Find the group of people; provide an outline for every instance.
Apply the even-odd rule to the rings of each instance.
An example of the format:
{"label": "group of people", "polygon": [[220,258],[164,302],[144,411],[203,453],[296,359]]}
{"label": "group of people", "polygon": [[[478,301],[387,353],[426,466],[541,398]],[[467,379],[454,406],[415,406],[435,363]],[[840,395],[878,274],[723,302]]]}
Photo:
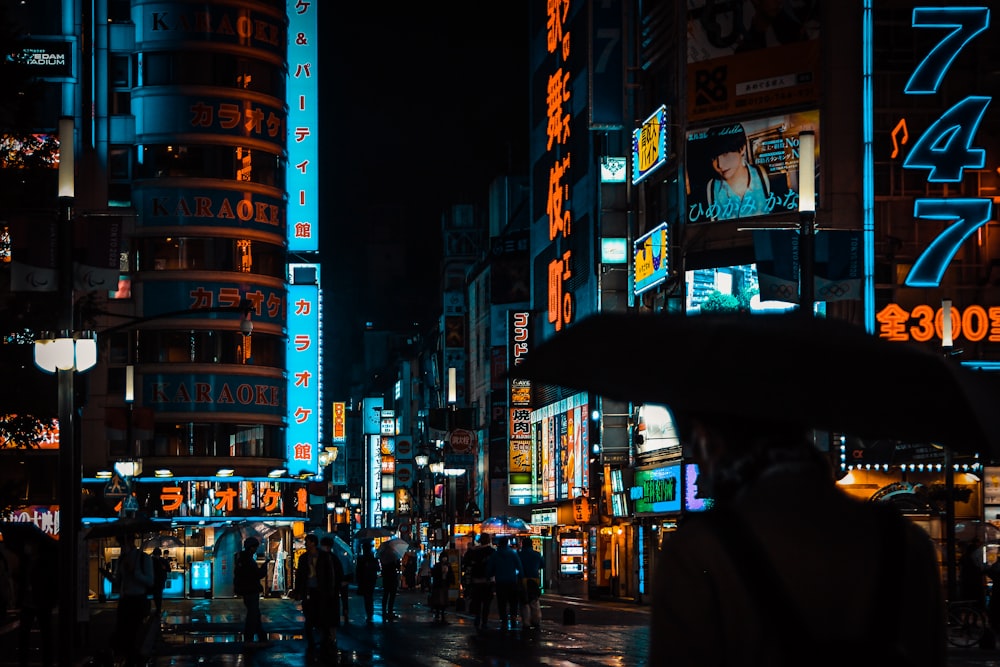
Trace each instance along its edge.
{"label": "group of people", "polygon": [[479,538],[479,544],[466,552],[463,565],[469,581],[472,611],[477,631],[486,631],[493,597],[497,599],[497,610],[500,630],[515,630],[519,613],[523,630],[540,628],[541,619],[540,608],[542,557],[534,548],[530,537],[522,538],[519,552],[511,548],[509,536],[498,536],[495,548],[490,533],[482,533]]}

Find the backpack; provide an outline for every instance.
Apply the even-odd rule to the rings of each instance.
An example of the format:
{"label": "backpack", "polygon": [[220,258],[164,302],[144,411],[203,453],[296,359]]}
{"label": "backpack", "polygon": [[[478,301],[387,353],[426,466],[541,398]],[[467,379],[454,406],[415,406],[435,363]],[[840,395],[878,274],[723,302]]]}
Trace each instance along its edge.
{"label": "backpack", "polygon": [[246,554],[245,550],[237,553],[234,562],[233,583],[234,593],[239,596],[248,595],[259,592],[260,571],[255,561]]}
{"label": "backpack", "polygon": [[477,579],[484,579],[488,577],[487,570],[487,564],[489,557],[494,550],[487,547],[477,547],[469,553],[467,557],[468,561],[468,573],[470,578]]}

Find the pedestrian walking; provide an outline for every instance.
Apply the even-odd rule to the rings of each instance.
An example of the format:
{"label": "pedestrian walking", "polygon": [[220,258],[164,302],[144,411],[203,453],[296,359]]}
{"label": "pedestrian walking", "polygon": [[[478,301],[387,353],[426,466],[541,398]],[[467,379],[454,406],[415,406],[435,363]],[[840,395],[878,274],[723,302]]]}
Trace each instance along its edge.
{"label": "pedestrian walking", "polygon": [[497,545],[496,552],[491,555],[487,564],[487,576],[492,577],[495,587],[499,620],[501,630],[514,629],[517,621],[519,598],[519,585],[522,567],[518,553],[509,547],[509,537],[501,536],[496,539]]}
{"label": "pedestrian walking", "polygon": [[120,549],[116,569],[103,572],[119,586],[119,597],[116,613],[115,629],[113,635],[113,648],[118,659],[127,667],[137,667],[145,662],[141,654],[145,637],[145,626],[149,612],[149,602],[147,595],[154,583],[153,565],[149,556],[136,548],[137,535],[129,533],[116,536]]}
{"label": "pedestrian walking", "polygon": [[685,523],[665,540],[653,579],[650,656],[670,655],[671,665],[695,667],[708,664],[779,665],[801,664],[806,654],[812,664],[844,664],[860,654],[882,663],[940,667],[946,663],[943,612],[939,571],[928,535],[889,505],[861,502],[848,496],[836,486],[829,463],[798,427],[751,418],[730,419],[701,414],[681,415],[681,434],[688,434],[700,469],[698,492],[713,499],[716,506],[703,516]]}
{"label": "pedestrian walking", "polygon": [[340,624],[341,596],[346,595],[344,567],[339,557],[333,552],[334,542],[333,538],[325,535],[319,542],[321,550],[329,554],[334,573],[334,582],[332,588],[329,613],[330,617],[330,633],[332,642],[335,646],[337,639],[337,629]]}
{"label": "pedestrian walking", "polygon": [[259,565],[256,561],[256,552],[261,542],[255,537],[247,537],[243,544],[243,550],[237,553],[234,564],[233,573],[233,585],[234,593],[242,598],[245,609],[245,616],[243,638],[245,645],[261,645],[267,642],[266,634],[263,628],[260,609],[260,595],[263,590],[260,581],[267,575],[267,567],[266,562]]}
{"label": "pedestrian walking", "polygon": [[362,553],[358,556],[355,567],[355,575],[358,593],[362,596],[366,615],[366,623],[372,624],[374,615],[374,591],[380,571],[379,563],[372,552],[372,545],[370,541],[362,541],[361,546]]}
{"label": "pedestrian walking", "polygon": [[383,622],[390,622],[400,617],[393,611],[400,583],[400,561],[391,549],[382,552],[380,559],[380,566],[382,577],[382,614]]}
{"label": "pedestrian walking", "polygon": [[39,640],[43,667],[51,667],[54,663],[54,648],[56,644],[53,634],[53,614],[58,602],[57,573],[57,552],[55,547],[40,549],[34,542],[27,541],[15,575],[16,600],[20,609],[18,635],[19,667],[28,667],[31,648],[31,634],[36,622],[39,633]]}
{"label": "pedestrian walking", "polygon": [[495,552],[492,542],[492,535],[488,533],[482,533],[479,537],[479,543],[467,552],[465,558],[466,567],[468,574],[470,590],[471,608],[474,618],[474,625],[478,632],[487,629],[488,619],[493,597],[493,583],[487,572],[487,565],[490,558]]}
{"label": "pedestrian walking", "polygon": [[429,551],[426,551],[421,544],[418,554],[419,559],[418,576],[421,591],[427,593],[431,590],[431,579],[432,557]]}
{"label": "pedestrian walking", "polygon": [[153,602],[158,617],[162,612],[162,606],[163,594],[170,571],[170,567],[169,563],[162,555],[162,551],[159,547],[155,547],[151,555],[154,575],[154,585],[152,590]]}
{"label": "pedestrian walking", "polygon": [[304,632],[308,653],[319,650],[324,659],[332,658],[335,645],[335,636],[333,628],[333,621],[339,618],[339,607],[335,603],[336,578],[332,554],[319,548],[319,538],[314,534],[307,534],[305,538],[305,552],[300,555],[295,572],[295,584],[292,597],[300,602],[305,621]]}
{"label": "pedestrian walking", "polygon": [[417,559],[417,553],[411,550],[407,550],[404,555],[402,562],[403,583],[406,590],[412,591],[416,589]]}
{"label": "pedestrian walking", "polygon": [[521,548],[518,554],[522,565],[521,591],[522,609],[521,618],[523,630],[540,628],[541,618],[540,606],[541,586],[541,575],[544,565],[542,556],[534,549],[531,537],[522,537],[521,542]]}
{"label": "pedestrian walking", "polygon": [[437,563],[432,567],[431,574],[430,605],[433,611],[435,623],[447,624],[446,611],[449,601],[449,590],[455,580],[455,575],[447,554],[441,553]]}

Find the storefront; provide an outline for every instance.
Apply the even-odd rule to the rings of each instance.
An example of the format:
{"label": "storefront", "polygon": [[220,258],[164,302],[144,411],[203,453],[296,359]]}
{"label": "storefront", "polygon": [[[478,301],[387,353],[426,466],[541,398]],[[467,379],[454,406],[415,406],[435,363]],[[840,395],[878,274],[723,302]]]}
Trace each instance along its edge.
{"label": "storefront", "polygon": [[295,540],[303,535],[308,508],[308,495],[303,482],[265,478],[216,478],[158,478],[133,480],[127,485],[121,480],[84,479],[88,499],[83,524],[87,544],[90,596],[99,599],[113,599],[117,594],[111,580],[102,573],[116,568],[121,549],[115,538],[124,524],[140,536],[140,547],[148,554],[158,547],[171,566],[164,594],[165,598],[233,597],[232,576],[234,560],[247,536],[259,539],[258,562],[267,562],[268,570],[264,583],[264,595],[281,596],[291,589]]}

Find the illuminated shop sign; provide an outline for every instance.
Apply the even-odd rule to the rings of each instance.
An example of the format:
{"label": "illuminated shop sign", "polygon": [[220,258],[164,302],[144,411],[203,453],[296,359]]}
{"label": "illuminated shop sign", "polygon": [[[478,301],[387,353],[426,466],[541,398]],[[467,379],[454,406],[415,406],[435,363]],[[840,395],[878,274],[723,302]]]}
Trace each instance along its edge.
{"label": "illuminated shop sign", "polygon": [[669,155],[668,137],[669,133],[668,114],[666,106],[661,106],[643,122],[641,127],[633,131],[632,152],[632,183],[636,184],[648,177],[652,172],[665,163]]}
{"label": "illuminated shop sign", "polygon": [[144,187],[136,191],[140,193],[140,214],[137,219],[140,226],[201,226],[226,227],[265,232],[285,236],[285,204],[280,198],[267,196],[258,192],[215,189],[205,189]]}
{"label": "illuminated shop sign", "polygon": [[36,76],[44,78],[60,78],[73,76],[72,57],[73,43],[66,41],[27,40],[22,42],[22,49],[13,55],[14,61],[28,68],[32,76]]}
{"label": "illuminated shop sign", "polygon": [[[529,504],[531,496],[531,474],[533,470],[534,450],[531,432],[531,385],[529,381],[511,378],[509,382],[508,485],[508,502],[513,505]],[[510,369],[520,365],[526,357],[530,348],[529,329],[530,313],[521,311],[510,311],[508,315],[508,362]]]}
{"label": "illuminated shop sign", "polygon": [[[911,341],[923,342],[934,341],[938,346],[945,343],[945,324],[943,308],[923,304],[907,309],[895,303],[891,303],[876,314],[876,319],[879,324],[879,336],[894,341]],[[950,306],[950,337],[952,341],[966,340],[970,342],[1000,342],[1000,307],[987,307],[972,305],[963,309],[955,306]]]}
{"label": "illuminated shop sign", "polygon": [[817,103],[821,91],[820,24],[821,2],[780,2],[781,21],[760,20],[761,4],[756,0],[732,0],[728,2],[713,0],[687,0],[687,116],[690,121],[737,115],[749,115],[776,108]]}
{"label": "illuminated shop sign", "polygon": [[654,404],[645,404],[639,407],[638,422],[638,428],[641,441],[636,444],[636,455],[647,456],[655,454],[662,455],[672,453],[681,454],[681,445],[674,418],[670,410],[666,406]]}
{"label": "illuminated shop sign", "polygon": [[679,464],[649,469],[636,469],[635,474],[635,480],[634,505],[636,513],[647,513],[678,512],[681,508],[681,468]]}
{"label": "illuminated shop sign", "polygon": [[[224,312],[198,312],[218,308],[238,308],[246,302],[250,305],[252,322],[260,323],[284,324],[286,295],[284,290],[268,287],[248,287],[245,283],[238,285],[232,282],[200,281],[196,282],[174,281],[162,281],[147,279],[142,284],[144,317],[152,317],[169,314],[172,319],[183,317],[214,319],[232,319],[232,314]],[[190,316],[175,314],[190,309]]]}
{"label": "illuminated shop sign", "polygon": [[571,36],[567,23],[569,1],[561,3],[547,3],[546,51],[555,56],[556,67],[549,71],[546,100],[546,151],[550,162],[545,213],[548,223],[548,239],[557,248],[556,257],[550,260],[547,267],[547,319],[557,333],[574,320],[574,297],[567,285],[573,274],[573,259],[569,241],[574,230],[572,209],[569,195],[572,185],[570,152],[566,149],[569,140],[572,105],[572,90],[567,62],[571,52]]}
{"label": "illuminated shop sign", "polygon": [[634,241],[633,246],[633,255],[635,278],[634,293],[638,295],[664,282],[669,274],[669,240],[667,223],[662,223],[651,231]]}
{"label": "illuminated shop sign", "polygon": [[[807,111],[760,119],[714,126],[689,132],[687,136],[687,221],[692,223],[728,220],[795,212],[798,208],[798,194],[800,181],[798,135],[805,130],[819,131],[818,111]],[[817,163],[819,138],[817,134]]]}
{"label": "illuminated shop sign", "polygon": [[318,32],[317,15],[319,3],[288,0],[287,5],[289,42],[287,55],[289,71],[286,93],[286,101],[289,112],[288,119],[286,187],[288,194],[288,251],[293,252],[314,252],[319,250],[319,145],[318,122],[319,112],[318,73]]}
{"label": "illuminated shop sign", "polygon": [[[140,51],[155,47],[163,48],[166,44],[180,44],[196,40],[221,44],[237,45],[246,48],[261,49],[281,56],[285,53],[286,35],[284,23],[276,14],[258,11],[238,5],[229,6],[223,5],[202,4],[189,6],[179,2],[153,2],[142,4],[143,14],[137,26],[137,40]],[[311,3],[298,2],[304,6]]]}
{"label": "illuminated shop sign", "polygon": [[535,502],[546,502],[572,499],[580,495],[583,489],[589,488],[589,411],[586,393],[580,393],[566,399],[533,411],[532,415],[536,444],[534,468]]}
{"label": "illuminated shop sign", "polygon": [[249,413],[261,415],[284,415],[285,401],[285,389],[281,380],[267,377],[229,374],[199,373],[150,373],[143,375],[143,387],[144,405],[158,412],[214,413],[225,412]]}
{"label": "illuminated shop sign", "polygon": [[[287,483],[272,482],[243,481],[230,484],[186,481],[170,481],[158,486],[158,497],[163,513],[167,516],[178,515],[183,516],[207,511],[214,516],[236,515],[249,512],[253,514],[268,515],[283,515],[286,504],[283,497],[287,493],[295,494],[306,489],[290,487]],[[299,504],[293,501],[286,505],[293,508]]]}
{"label": "illuminated shop sign", "polygon": [[332,439],[334,443],[342,443],[346,442],[346,402],[334,402],[332,405]]}
{"label": "illuminated shop sign", "polygon": [[700,472],[698,464],[684,464],[683,470],[684,474],[684,510],[693,512],[706,510],[712,506],[713,500],[702,496],[699,489],[699,478]]}
{"label": "illuminated shop sign", "polygon": [[294,475],[305,472],[314,474],[319,471],[318,453],[321,435],[320,388],[320,356],[321,352],[319,287],[315,284],[289,284],[288,340],[286,356],[288,373],[287,386],[288,397],[287,410],[286,453],[289,471]]}
{"label": "illuminated shop sign", "polygon": [[54,537],[58,536],[60,526],[59,519],[59,506],[34,506],[12,509],[5,521],[11,523],[21,523],[32,524],[46,534]]}
{"label": "illuminated shop sign", "polygon": [[[973,144],[992,96],[968,95],[940,114],[910,146],[903,164],[904,169],[927,170],[927,183],[960,183],[965,169],[982,169],[985,165],[986,150]],[[913,216],[918,220],[927,220],[938,226],[942,220],[950,223],[918,256],[904,282],[909,287],[939,287],[945,271],[964,241],[991,219],[993,201],[989,198],[958,198],[936,197],[915,199]],[[990,13],[988,7],[915,7],[912,16],[912,28],[935,30],[938,41],[913,71],[905,88],[906,95],[933,95],[937,93],[953,61],[966,46],[989,27]],[[931,99],[921,107],[928,109],[935,105]]]}

